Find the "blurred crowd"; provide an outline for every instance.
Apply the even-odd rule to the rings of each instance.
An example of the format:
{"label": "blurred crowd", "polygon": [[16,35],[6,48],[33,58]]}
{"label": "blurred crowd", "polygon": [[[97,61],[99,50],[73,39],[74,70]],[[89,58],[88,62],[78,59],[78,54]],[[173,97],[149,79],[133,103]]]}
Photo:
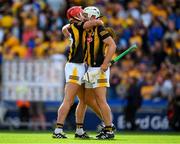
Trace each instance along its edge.
{"label": "blurred crowd", "polygon": [[0,0],[0,59],[2,62],[2,54],[4,59],[11,60],[19,58],[24,59],[37,58],[35,59],[44,58],[59,54],[66,54],[67,50],[69,47],[69,40],[64,38],[61,31],[62,26],[68,23],[66,16],[66,11],[70,6],[77,5],[84,7],[92,5],[96,6],[100,9],[105,26],[110,26],[116,31],[116,38],[117,50],[116,55],[122,52],[135,42],[138,46],[138,49],[111,67],[111,88],[109,88],[109,98],[123,98],[127,97],[129,88],[133,85],[139,89],[139,93],[144,99],[163,98],[171,100],[175,96],[180,94],[180,8],[177,0],[91,0],[91,1],[75,0]]}

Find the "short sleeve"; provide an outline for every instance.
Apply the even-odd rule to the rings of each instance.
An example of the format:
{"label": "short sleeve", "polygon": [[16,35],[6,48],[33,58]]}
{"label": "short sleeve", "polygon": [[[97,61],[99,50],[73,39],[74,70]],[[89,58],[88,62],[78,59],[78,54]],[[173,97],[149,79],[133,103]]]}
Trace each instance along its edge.
{"label": "short sleeve", "polygon": [[110,36],[110,33],[106,30],[104,26],[99,26],[98,28],[98,32],[100,36],[101,39],[103,40]]}

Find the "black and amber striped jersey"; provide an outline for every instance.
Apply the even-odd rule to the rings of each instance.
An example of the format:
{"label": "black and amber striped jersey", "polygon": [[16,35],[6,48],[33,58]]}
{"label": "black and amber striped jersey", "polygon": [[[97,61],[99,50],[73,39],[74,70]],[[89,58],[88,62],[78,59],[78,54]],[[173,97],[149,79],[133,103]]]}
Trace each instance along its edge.
{"label": "black and amber striped jersey", "polygon": [[105,56],[105,52],[106,44],[104,44],[103,40],[110,36],[110,33],[106,30],[104,26],[97,26],[99,27],[95,27],[87,31],[85,35],[85,44],[84,49],[86,50],[85,59],[86,63],[90,66],[94,67],[98,67],[103,63]]}
{"label": "black and amber striped jersey", "polygon": [[70,39],[71,43],[70,48],[68,55],[68,60],[69,62],[78,63],[82,63],[84,62],[84,58],[85,52],[83,46],[83,32],[85,32],[83,28],[83,24],[85,23],[81,22],[80,23],[76,23],[70,24],[70,28],[69,31],[71,34]]}

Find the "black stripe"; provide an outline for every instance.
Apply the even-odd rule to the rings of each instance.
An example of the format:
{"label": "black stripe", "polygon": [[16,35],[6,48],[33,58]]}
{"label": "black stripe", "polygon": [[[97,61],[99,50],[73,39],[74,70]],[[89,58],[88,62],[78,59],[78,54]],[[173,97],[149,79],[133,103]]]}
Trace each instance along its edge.
{"label": "black stripe", "polygon": [[75,53],[77,53],[76,57],[80,57],[79,58],[82,63],[84,59],[84,54],[83,50],[84,52],[82,45],[82,41],[83,31],[81,30],[79,30],[79,43],[77,47],[77,52]]}
{"label": "black stripe", "polygon": [[110,36],[110,34],[108,33],[102,36],[102,38],[103,40]]}
{"label": "black stripe", "polygon": [[100,83],[107,83],[107,79],[98,79],[97,82]]}
{"label": "black stripe", "polygon": [[57,123],[56,126],[58,128],[62,128],[63,126],[63,124],[59,123]]}
{"label": "black stripe", "polygon": [[95,34],[94,35],[95,31],[95,27],[94,26],[92,33],[93,34],[92,37],[92,42],[90,44],[90,48],[91,62],[91,66],[94,66],[94,46]]}
{"label": "black stripe", "polygon": [[73,32],[71,33],[73,41],[72,46],[72,53],[71,60],[68,61],[72,61],[74,57],[74,53],[75,45],[75,37]]}
{"label": "black stripe", "polygon": [[75,80],[79,80],[79,76],[70,75],[69,78],[70,79]]}
{"label": "black stripe", "polygon": [[85,40],[85,46],[84,51],[86,55],[87,52],[87,56],[86,59],[83,60],[87,62],[88,58],[87,43],[87,33],[86,31]]}
{"label": "black stripe", "polygon": [[94,66],[98,67],[103,63],[104,59],[103,48],[104,44],[102,40],[100,39],[99,45],[99,49],[97,53],[96,61],[96,65]]}
{"label": "black stripe", "polygon": [[95,59],[96,65],[95,63],[94,67],[98,67],[103,63],[104,57],[103,47],[104,45],[103,40],[101,36],[99,30],[100,32],[100,27],[98,27],[97,31],[99,39],[99,44],[98,48],[99,46],[96,56],[96,61]]}
{"label": "black stripe", "polygon": [[89,81],[90,83],[89,77],[89,73],[87,72],[88,83]]}

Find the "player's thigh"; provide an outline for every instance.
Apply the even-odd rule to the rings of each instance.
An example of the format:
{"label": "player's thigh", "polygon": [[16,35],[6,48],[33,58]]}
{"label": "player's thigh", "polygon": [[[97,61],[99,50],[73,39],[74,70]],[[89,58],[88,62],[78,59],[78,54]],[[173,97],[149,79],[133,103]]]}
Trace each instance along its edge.
{"label": "player's thigh", "polygon": [[106,102],[106,96],[107,88],[105,87],[96,87],[98,88],[94,88],[95,97],[98,102],[104,102],[102,103]]}
{"label": "player's thigh", "polygon": [[89,105],[92,103],[96,103],[95,93],[94,93],[93,89],[89,88],[91,89],[87,88],[89,89],[85,89],[85,103]]}

